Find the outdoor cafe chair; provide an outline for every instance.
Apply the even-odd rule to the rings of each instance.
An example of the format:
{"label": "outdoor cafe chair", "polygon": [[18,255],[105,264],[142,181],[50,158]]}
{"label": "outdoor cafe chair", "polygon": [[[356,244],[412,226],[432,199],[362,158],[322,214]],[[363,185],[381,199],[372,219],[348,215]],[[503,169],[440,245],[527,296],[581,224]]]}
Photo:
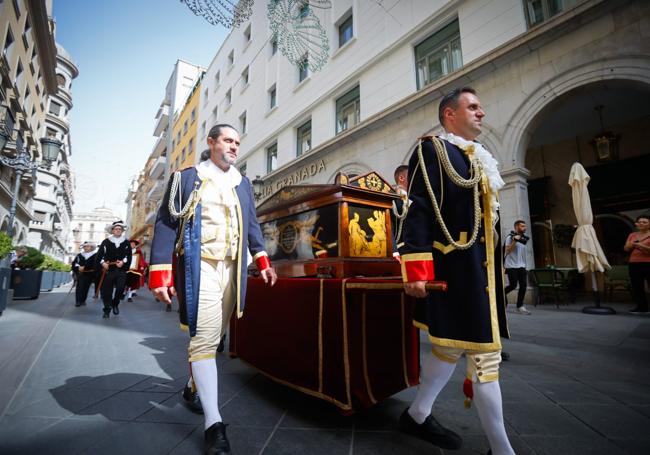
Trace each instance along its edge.
{"label": "outdoor cafe chair", "polygon": [[544,302],[544,297],[551,295],[557,308],[558,308],[561,301],[561,291],[566,290],[566,281],[563,273],[558,270],[551,268],[537,268],[530,271],[530,272],[535,292],[534,305],[543,304]]}

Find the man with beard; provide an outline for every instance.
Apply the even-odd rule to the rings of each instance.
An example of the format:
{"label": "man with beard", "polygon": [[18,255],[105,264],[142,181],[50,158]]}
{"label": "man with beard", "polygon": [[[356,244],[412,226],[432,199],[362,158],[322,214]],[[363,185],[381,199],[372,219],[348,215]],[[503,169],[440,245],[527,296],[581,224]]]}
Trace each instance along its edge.
{"label": "man with beard", "polygon": [[82,244],[83,251],[76,256],[72,264],[72,270],[76,280],[76,286],[75,295],[76,301],[75,306],[78,307],[86,304],[87,297],[91,284],[96,282],[97,273],[96,264],[96,259],[97,249],[94,242],[87,241]]}
{"label": "man with beard", "polygon": [[111,235],[104,240],[100,245],[97,255],[97,265],[101,267],[100,290],[103,303],[103,318],[110,318],[111,308],[115,316],[119,314],[119,303],[123,295],[126,283],[126,274],[129,268],[131,260],[131,248],[125,233],[126,226],[120,220],[111,224]]}
{"label": "man with beard", "polygon": [[[234,166],[240,145],[240,135],[231,125],[219,124],[211,128],[207,141],[210,151],[209,158],[192,167],[174,173],[158,213],[152,242],[149,285],[157,299],[169,305],[173,296],[178,294],[181,326],[189,330],[190,337],[188,350],[192,380],[198,391],[205,418],[205,454],[230,454],[230,447],[218,406],[218,384],[217,365],[215,359],[219,342],[233,312],[239,317],[243,316],[246,294],[247,272],[247,250],[251,254],[263,280],[271,285],[275,284],[276,276],[264,247],[263,238],[256,217],[252,186],[248,178],[240,174]],[[176,263],[173,274],[172,261]]]}
{"label": "man with beard", "polygon": [[[492,455],[514,455],[504,427],[501,393],[498,381],[501,358],[501,336],[508,337],[505,319],[505,300],[498,233],[498,205],[497,192],[504,184],[499,174],[496,160],[476,138],[481,132],[484,112],[473,88],[465,87],[451,92],[441,99],[438,119],[446,132],[437,137],[423,137],[409,161],[410,205],[404,223],[400,247],[405,293],[417,299],[413,325],[426,331],[431,342],[431,355],[423,356],[420,385],[415,399],[402,415],[399,423],[401,431],[446,449],[458,449],[463,444],[460,436],[438,423],[431,413],[435,399],[449,380],[460,357],[464,354],[467,362],[467,377],[464,387],[467,407],[473,398],[484,431],[488,439]],[[428,294],[424,285],[435,278],[448,284],[448,291]]]}

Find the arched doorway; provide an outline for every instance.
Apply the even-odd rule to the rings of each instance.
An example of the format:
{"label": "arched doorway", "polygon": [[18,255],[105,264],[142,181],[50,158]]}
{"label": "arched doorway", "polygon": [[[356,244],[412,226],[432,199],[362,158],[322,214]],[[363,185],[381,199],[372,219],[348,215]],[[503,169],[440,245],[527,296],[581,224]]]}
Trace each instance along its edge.
{"label": "arched doorway", "polygon": [[[646,131],[650,130],[650,85],[636,81],[611,79],[588,83],[568,91],[549,102],[533,119],[529,124],[524,166],[531,172],[528,178],[528,195],[531,224],[544,223],[552,226],[552,246],[547,242],[535,243],[535,266],[544,266],[540,258],[555,257],[554,263],[564,266],[574,266],[573,252],[567,241],[576,222],[568,179],[570,169],[573,162],[580,162],[591,176],[589,187],[594,215],[594,227],[607,257],[613,264],[625,263],[626,257],[621,249],[626,236],[633,228],[629,222],[636,214],[650,209],[650,187],[647,183],[647,171],[650,167],[650,155],[647,148]],[[596,138],[604,134],[610,138],[609,155],[598,149]]]}

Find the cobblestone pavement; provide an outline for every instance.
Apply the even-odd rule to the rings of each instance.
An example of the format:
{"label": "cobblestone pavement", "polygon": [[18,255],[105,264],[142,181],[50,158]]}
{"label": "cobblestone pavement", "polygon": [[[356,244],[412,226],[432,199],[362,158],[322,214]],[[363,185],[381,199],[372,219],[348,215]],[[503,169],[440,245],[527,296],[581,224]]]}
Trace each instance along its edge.
{"label": "cobblestone pavement", "polygon": [[[12,301],[0,319],[0,454],[201,454],[203,437],[202,418],[184,409],[179,394],[187,380],[186,334],[178,329],[177,312],[166,313],[145,290],[133,302],[121,304],[121,315],[102,321],[100,303],[89,298],[88,306],[76,308],[66,286],[32,301]],[[581,305],[536,307],[530,316],[509,313],[512,339],[504,342],[512,360],[502,364],[501,382],[508,433],[518,455],[607,454],[650,454],[650,318],[626,315],[627,304],[614,304],[619,314],[610,317],[581,314]],[[397,418],[415,394],[412,388],[354,416],[342,417],[329,405],[272,382],[238,360],[219,357],[221,410],[235,454],[374,454],[486,454],[488,446],[474,409],[464,410],[461,388],[464,368],[459,366],[433,409],[439,420],[464,436],[464,448],[448,453],[395,432]]]}

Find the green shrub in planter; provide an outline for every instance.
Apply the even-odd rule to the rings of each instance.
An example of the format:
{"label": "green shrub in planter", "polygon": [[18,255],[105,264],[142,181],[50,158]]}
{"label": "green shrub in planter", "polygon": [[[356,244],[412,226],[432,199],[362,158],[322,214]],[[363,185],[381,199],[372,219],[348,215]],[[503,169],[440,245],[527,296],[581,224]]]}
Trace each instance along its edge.
{"label": "green shrub in planter", "polygon": [[18,265],[21,269],[38,269],[45,259],[45,256],[41,252],[34,248],[26,246],[28,253],[19,260]]}
{"label": "green shrub in planter", "polygon": [[11,238],[4,232],[0,232],[0,259],[1,259],[8,255],[13,249]]}

